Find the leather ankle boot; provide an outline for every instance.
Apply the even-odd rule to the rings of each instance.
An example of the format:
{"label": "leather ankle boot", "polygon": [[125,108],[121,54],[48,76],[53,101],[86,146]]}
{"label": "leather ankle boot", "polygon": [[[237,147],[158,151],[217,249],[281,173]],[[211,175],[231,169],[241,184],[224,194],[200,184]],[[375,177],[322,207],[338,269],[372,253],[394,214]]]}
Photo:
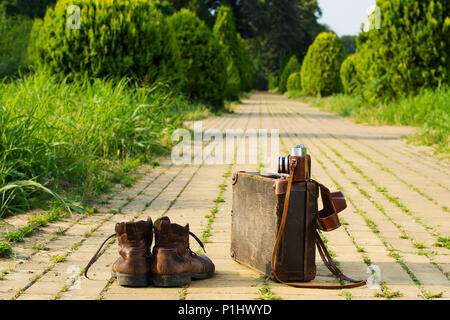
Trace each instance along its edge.
{"label": "leather ankle boot", "polygon": [[84,271],[87,278],[87,272],[89,268],[96,259],[101,249],[108,240],[117,234],[118,240],[120,257],[114,263],[112,267],[112,275],[116,277],[119,285],[123,286],[140,287],[144,287],[149,285],[151,281],[151,271],[150,266],[152,256],[150,250],[153,238],[153,224],[150,216],[147,221],[127,222],[117,223],[115,227],[115,234],[108,237],[88,264]]}
{"label": "leather ankle boot", "polygon": [[183,226],[177,224],[171,223],[169,217],[163,217],[155,221],[154,227],[155,237],[155,245],[153,249],[153,259],[151,265],[153,285],[161,287],[174,287],[188,285],[192,279],[205,279],[211,277],[215,270],[215,266],[209,258],[203,255],[199,255],[191,251],[189,247],[189,235],[192,235],[199,243],[204,250],[204,247],[200,240],[193,234],[189,230],[189,225]]}

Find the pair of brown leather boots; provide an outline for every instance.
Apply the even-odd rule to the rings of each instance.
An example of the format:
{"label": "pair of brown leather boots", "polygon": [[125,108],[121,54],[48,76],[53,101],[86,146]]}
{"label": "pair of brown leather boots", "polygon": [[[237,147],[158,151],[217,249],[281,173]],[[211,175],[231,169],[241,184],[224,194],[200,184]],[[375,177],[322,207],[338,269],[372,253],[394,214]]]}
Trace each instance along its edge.
{"label": "pair of brown leather boots", "polygon": [[[85,268],[85,277],[89,268],[96,259],[103,245],[111,238],[117,234],[118,240],[120,257],[115,262],[112,267],[112,273],[117,279],[120,286],[143,287],[152,284],[159,287],[175,287],[187,285],[194,279],[205,279],[211,277],[216,269],[209,257],[192,252],[189,246],[189,235],[193,236],[204,250],[203,244],[194,234],[189,231],[189,225],[183,226],[171,223],[169,217],[163,217],[156,220],[154,225],[150,217],[145,221],[116,223],[115,234],[109,236]],[[153,230],[155,235],[155,244],[152,251],[150,250],[153,239]]]}

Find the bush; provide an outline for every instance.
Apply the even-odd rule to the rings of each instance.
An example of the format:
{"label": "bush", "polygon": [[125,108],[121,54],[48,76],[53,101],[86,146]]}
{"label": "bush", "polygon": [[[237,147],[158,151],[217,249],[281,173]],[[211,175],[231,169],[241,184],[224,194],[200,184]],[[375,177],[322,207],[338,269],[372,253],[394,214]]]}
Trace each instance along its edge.
{"label": "bush", "polygon": [[0,4],[0,16],[2,13],[8,16],[24,15],[33,18],[38,17],[42,18],[46,12],[46,8],[55,4],[56,0],[41,0],[37,1],[23,0],[2,0]]}
{"label": "bush", "polygon": [[303,90],[306,95],[315,95],[319,94],[324,96],[333,94],[342,91],[342,84],[340,78],[340,71],[341,65],[346,55],[342,44],[335,34],[330,32],[323,32],[317,36],[313,43],[309,48],[306,56],[303,62],[301,70],[301,81]]}
{"label": "bush", "polygon": [[342,64],[340,71],[340,77],[343,85],[343,89],[345,94],[352,94],[359,85],[358,76],[356,68],[356,55],[352,54],[347,57]]}
{"label": "bush", "polygon": [[33,23],[31,19],[25,16],[16,16],[12,17],[0,18],[0,78],[5,76],[14,75],[22,68],[26,67],[28,62],[27,55],[27,48],[29,41],[30,34]]}
{"label": "bush", "polygon": [[295,72],[290,75],[287,81],[287,91],[297,91],[301,90],[301,77],[299,72]]}
{"label": "bush", "polygon": [[202,20],[190,11],[183,9],[168,19],[175,33],[180,50],[182,68],[186,78],[183,85],[183,91],[188,97],[200,100],[216,107],[222,106],[226,91],[227,79],[226,60],[222,48],[219,44],[211,31]]}
{"label": "bush", "polygon": [[374,18],[378,17],[380,22],[379,29],[375,28],[367,32],[361,33],[357,40],[358,63],[357,68],[361,78],[365,80],[364,85],[364,96],[366,100],[375,101],[395,98],[404,95],[418,93],[421,89],[436,87],[439,83],[444,84],[449,82],[450,62],[450,44],[448,37],[450,30],[450,2],[442,0],[426,0],[422,1],[408,0],[376,0],[379,11],[374,14]]}
{"label": "bush", "polygon": [[[152,81],[159,78],[180,78],[179,52],[173,32],[162,13],[154,7],[153,2],[142,0],[129,1],[123,0],[112,1],[108,0],[91,1],[87,0],[62,0],[57,2],[55,8],[49,8],[42,24],[37,23],[32,36],[36,43],[32,46],[35,51],[31,56],[37,59],[36,63],[48,67],[52,72],[64,76],[69,74],[71,79],[87,75],[93,77],[104,77],[108,76],[117,77],[129,76],[141,79],[145,77]],[[74,13],[65,11],[74,4],[80,8],[79,29],[68,27],[74,25],[76,21],[73,17]]]}
{"label": "bush", "polygon": [[241,49],[242,65],[242,83],[241,90],[249,91],[257,86],[257,78],[256,71],[249,53],[246,48],[245,41],[238,33],[238,38],[240,42]]}
{"label": "bush", "polygon": [[241,78],[239,74],[239,71],[234,62],[232,61],[229,65],[228,63],[226,75],[227,73],[227,78],[226,95],[227,99],[232,100],[236,100],[239,98],[239,94],[241,91]]}
{"label": "bush", "polygon": [[232,87],[228,90],[231,95],[228,99],[235,99],[236,93],[246,89],[251,86],[251,72],[248,65],[250,60],[247,53],[240,35],[237,33],[232,11],[230,7],[222,5],[217,16],[213,29],[213,31],[220,44],[223,45],[225,54],[228,59],[227,68],[228,72],[228,77],[232,79],[228,82]]}
{"label": "bush", "polygon": [[289,76],[293,73],[300,71],[301,66],[296,56],[294,54],[289,60],[289,61],[286,65],[283,71],[279,81],[278,88],[280,93],[284,93],[287,89],[287,83]]}

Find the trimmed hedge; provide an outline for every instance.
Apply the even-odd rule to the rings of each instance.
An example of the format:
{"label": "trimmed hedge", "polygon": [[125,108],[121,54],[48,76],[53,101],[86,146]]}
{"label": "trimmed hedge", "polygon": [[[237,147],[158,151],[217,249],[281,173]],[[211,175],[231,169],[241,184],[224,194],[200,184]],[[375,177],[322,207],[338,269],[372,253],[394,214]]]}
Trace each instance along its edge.
{"label": "trimmed hedge", "polygon": [[373,28],[367,32],[361,33],[357,40],[358,63],[357,67],[360,78],[365,80],[363,93],[365,98],[370,101],[376,101],[395,98],[399,96],[417,93],[424,88],[436,87],[439,83],[443,84],[448,83],[450,70],[450,43],[449,39],[450,29],[450,2],[446,0],[425,0],[421,1],[409,0],[377,0],[379,24],[379,28]]}
{"label": "trimmed hedge", "polygon": [[301,80],[303,91],[306,95],[315,95],[319,94],[325,96],[340,92],[342,89],[342,85],[340,77],[340,71],[341,65],[346,56],[344,48],[341,42],[335,34],[330,32],[323,32],[317,36],[313,43],[309,48],[306,56],[303,62],[301,70]]}
{"label": "trimmed hedge", "polygon": [[243,40],[237,32],[232,10],[229,6],[222,5],[217,15],[216,21],[213,28],[213,31],[219,42],[224,48],[226,57],[228,57],[227,70],[228,70],[229,86],[231,86],[228,91],[232,95],[227,98],[234,99],[238,97],[235,95],[244,90],[249,90],[253,86],[252,82],[254,82],[252,73],[251,60],[245,48]]}
{"label": "trimmed hedge", "polygon": [[[84,0],[59,0],[54,8],[48,8],[42,25],[36,22],[32,37],[36,40],[32,47],[35,52],[31,54],[37,65],[44,65],[53,73],[74,78],[84,75],[95,77],[117,77],[130,76],[140,79],[147,78],[151,81],[158,79],[174,79],[180,77],[179,51],[173,32],[162,13],[156,9],[152,2],[144,0],[100,0],[96,1]],[[68,28],[70,24],[75,24],[74,13],[67,10],[73,4],[80,8],[79,28]]]}
{"label": "trimmed hedge", "polygon": [[287,88],[287,82],[289,77],[292,73],[299,72],[301,68],[301,66],[296,56],[297,55],[292,55],[285,67],[281,75],[278,87],[279,92],[282,93],[286,92]]}
{"label": "trimmed hedge", "polygon": [[238,38],[240,42],[241,51],[242,77],[242,83],[241,90],[249,91],[257,86],[257,77],[255,68],[251,57],[249,53],[246,48],[245,40],[241,37],[238,32]]}
{"label": "trimmed hedge", "polygon": [[301,76],[299,72],[295,72],[290,75],[287,81],[287,91],[297,91],[301,90]]}
{"label": "trimmed hedge", "polygon": [[182,67],[186,78],[183,82],[182,90],[186,96],[206,103],[213,106],[218,107],[222,106],[224,101],[227,83],[227,79],[226,60],[224,55],[222,46],[218,43],[212,32],[203,21],[192,12],[186,9],[182,9],[168,19],[175,33],[179,47]]}
{"label": "trimmed hedge", "polygon": [[340,71],[340,77],[343,85],[343,89],[345,94],[352,94],[355,90],[355,89],[359,87],[360,83],[359,84],[356,66],[357,56],[353,54],[347,57],[342,64]]}

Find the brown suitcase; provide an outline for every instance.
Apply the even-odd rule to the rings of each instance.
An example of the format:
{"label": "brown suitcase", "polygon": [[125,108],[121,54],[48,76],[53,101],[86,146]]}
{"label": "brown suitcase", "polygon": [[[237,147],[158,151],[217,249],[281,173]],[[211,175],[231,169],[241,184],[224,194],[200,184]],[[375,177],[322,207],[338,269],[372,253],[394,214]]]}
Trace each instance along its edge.
{"label": "brown suitcase", "polygon": [[[238,172],[234,179],[232,214],[231,257],[235,260],[259,271],[272,278],[271,261],[272,251],[280,224],[283,209],[287,183],[286,177],[276,175],[269,177],[262,176],[257,173]],[[283,281],[308,281],[314,279],[316,273],[315,260],[315,234],[308,231],[307,224],[315,231],[317,207],[318,189],[316,184],[312,182],[308,183],[310,195],[309,208],[305,211],[306,193],[306,183],[299,182],[292,185],[291,196],[285,228],[277,255],[277,269]]]}
{"label": "brown suitcase", "polygon": [[[284,204],[288,186],[288,176],[271,174],[263,175],[253,172],[236,172],[233,177],[232,227],[231,232],[231,257],[238,262],[263,273],[271,278],[290,285],[301,287],[334,289],[355,287],[363,285],[365,281],[357,281],[344,276],[334,264],[317,232],[316,227],[327,232],[340,226],[337,216],[338,209],[343,211],[345,200],[341,192],[331,193],[322,185],[311,179],[303,181],[293,181],[291,187],[288,207],[278,244],[275,246],[283,214]],[[343,280],[351,281],[351,284],[330,286],[286,283],[294,281],[304,282],[313,280],[316,275],[315,253],[316,245],[321,256],[329,270],[338,277]],[[322,217],[323,209],[319,212],[318,207],[319,192],[325,207],[333,208],[334,214]],[[272,262],[275,267],[276,275],[272,269]]]}

